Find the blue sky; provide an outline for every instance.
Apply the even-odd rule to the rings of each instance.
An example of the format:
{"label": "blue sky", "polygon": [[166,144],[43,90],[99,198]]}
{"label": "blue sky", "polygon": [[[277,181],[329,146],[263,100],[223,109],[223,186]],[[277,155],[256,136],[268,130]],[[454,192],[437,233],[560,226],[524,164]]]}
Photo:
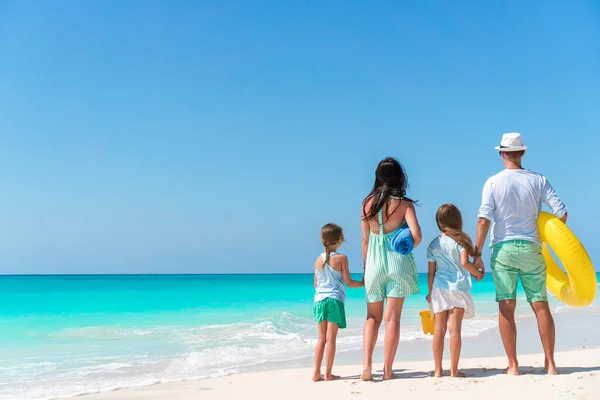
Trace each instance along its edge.
{"label": "blue sky", "polygon": [[[570,209],[569,223],[595,261],[600,264],[598,197],[600,110],[600,3],[592,1],[414,2],[298,2],[93,1],[29,2],[0,0],[0,205],[0,273],[309,272],[320,249],[319,228],[332,220],[345,228],[352,271],[360,271],[360,204],[372,185],[375,166],[383,156],[397,156],[408,170],[412,196],[422,201],[418,212],[426,243],[437,234],[434,212],[444,202],[455,202],[464,212],[468,232],[473,235],[483,182],[503,166],[494,148],[504,132],[519,131],[530,148],[524,166],[546,174]],[[424,246],[415,253],[421,272],[425,270]]]}

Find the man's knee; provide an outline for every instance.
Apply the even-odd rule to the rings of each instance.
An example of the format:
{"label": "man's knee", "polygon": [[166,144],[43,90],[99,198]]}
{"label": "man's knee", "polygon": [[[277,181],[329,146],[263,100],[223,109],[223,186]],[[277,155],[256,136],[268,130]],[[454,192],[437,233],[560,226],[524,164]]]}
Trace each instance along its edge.
{"label": "man's knee", "polygon": [[530,303],[532,309],[537,316],[546,316],[552,319],[552,315],[549,307],[549,303],[545,301],[537,301],[539,302],[534,302]]}
{"label": "man's knee", "polygon": [[510,299],[506,299],[508,300],[502,300],[498,301],[499,308],[502,310],[510,311],[514,311],[516,308],[516,300]]}
{"label": "man's knee", "polygon": [[515,311],[516,307],[516,300],[502,300],[498,302],[498,304],[500,313],[505,316],[514,316]]}

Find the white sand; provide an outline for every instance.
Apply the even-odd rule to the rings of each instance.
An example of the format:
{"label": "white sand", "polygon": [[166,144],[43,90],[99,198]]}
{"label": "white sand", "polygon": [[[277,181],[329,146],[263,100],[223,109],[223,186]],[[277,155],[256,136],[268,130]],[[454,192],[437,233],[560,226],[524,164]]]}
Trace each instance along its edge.
{"label": "white sand", "polygon": [[371,399],[403,399],[408,395],[412,398],[455,400],[464,399],[497,399],[501,400],[520,399],[542,400],[553,399],[600,399],[600,348],[558,352],[556,358],[561,375],[549,376],[542,373],[543,356],[539,355],[528,355],[520,357],[522,375],[517,377],[504,375],[502,368],[506,366],[505,357],[467,359],[461,360],[461,369],[471,377],[460,379],[446,377],[438,379],[429,376],[432,366],[432,361],[398,362],[396,368],[400,379],[382,382],[379,374],[374,382],[362,382],[357,378],[362,368],[358,365],[337,367],[333,372],[344,376],[342,381],[313,383],[311,368],[291,369],[246,373],[224,377],[188,382],[169,383],[84,396],[77,398],[84,400],[125,400],[140,399],[149,400],[158,399],[175,400],[258,399],[262,400]]}

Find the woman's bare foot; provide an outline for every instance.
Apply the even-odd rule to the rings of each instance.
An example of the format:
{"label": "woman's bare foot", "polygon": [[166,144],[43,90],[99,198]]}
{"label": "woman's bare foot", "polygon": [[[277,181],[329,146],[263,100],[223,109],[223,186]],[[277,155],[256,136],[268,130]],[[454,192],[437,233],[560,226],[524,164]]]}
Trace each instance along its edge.
{"label": "woman's bare foot", "polygon": [[323,380],[324,378],[324,376],[319,372],[315,372],[315,373],[312,378],[313,382],[317,382]]}
{"label": "woman's bare foot", "polygon": [[441,378],[443,375],[443,369],[441,368],[436,368],[434,371],[434,377],[439,378]]}
{"label": "woman's bare foot", "polygon": [[369,381],[373,380],[372,373],[372,369],[370,368],[365,368],[362,373],[361,376],[361,380],[364,381]]}
{"label": "woman's bare foot", "polygon": [[325,376],[325,381],[332,381],[341,379],[341,377],[336,375],[330,374]]}
{"label": "woman's bare foot", "polygon": [[456,378],[462,378],[466,377],[466,374],[463,373],[458,370],[452,370],[451,373],[451,377]]}

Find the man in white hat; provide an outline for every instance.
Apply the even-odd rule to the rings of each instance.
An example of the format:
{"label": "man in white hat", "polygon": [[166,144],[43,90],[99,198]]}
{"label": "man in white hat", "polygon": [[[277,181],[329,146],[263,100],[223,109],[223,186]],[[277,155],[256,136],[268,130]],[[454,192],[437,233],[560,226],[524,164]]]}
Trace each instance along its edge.
{"label": "man in white hat", "polygon": [[[499,329],[508,359],[508,374],[519,375],[516,348],[516,331],[515,316],[517,280],[520,279],[528,300],[536,316],[541,339],[545,354],[545,369],[548,374],[557,374],[554,359],[555,335],[554,321],[549,308],[546,290],[546,266],[541,252],[542,244],[537,226],[538,217],[544,203],[550,207],[555,215],[565,222],[567,218],[567,210],[545,176],[522,168],[522,161],[526,148],[519,133],[508,133],[503,135],[501,145],[495,148],[500,152],[505,169],[487,180],[484,186],[476,235],[476,250],[480,255],[492,221],[491,246],[491,267],[496,289],[496,300],[499,305]],[[483,262],[479,256],[474,264],[483,270]]]}

